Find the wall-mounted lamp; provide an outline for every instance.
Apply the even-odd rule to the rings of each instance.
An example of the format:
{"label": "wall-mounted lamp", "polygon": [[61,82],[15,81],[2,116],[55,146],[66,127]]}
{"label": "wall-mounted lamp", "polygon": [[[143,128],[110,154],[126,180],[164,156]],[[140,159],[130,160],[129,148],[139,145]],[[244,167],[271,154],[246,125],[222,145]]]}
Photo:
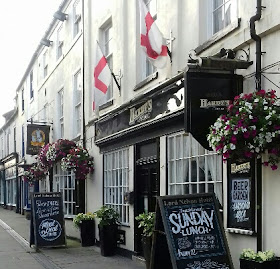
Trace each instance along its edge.
{"label": "wall-mounted lamp", "polygon": [[52,45],[53,41],[51,41],[47,39],[43,38],[44,39],[41,39],[40,43],[43,45],[48,47]]}
{"label": "wall-mounted lamp", "polygon": [[61,21],[67,20],[68,15],[60,11],[56,11],[53,15],[53,17]]}

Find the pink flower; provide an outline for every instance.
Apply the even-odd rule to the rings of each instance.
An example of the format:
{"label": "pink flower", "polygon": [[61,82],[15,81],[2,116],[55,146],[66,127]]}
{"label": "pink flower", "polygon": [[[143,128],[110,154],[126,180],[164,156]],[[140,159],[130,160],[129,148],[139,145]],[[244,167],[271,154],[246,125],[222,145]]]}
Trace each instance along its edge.
{"label": "pink flower", "polygon": [[268,163],[270,162],[266,161],[262,163],[264,166],[268,166],[270,164]]}
{"label": "pink flower", "polygon": [[279,153],[279,150],[275,148],[271,148],[273,149],[268,150],[268,152],[276,155]]}
{"label": "pink flower", "polygon": [[271,169],[274,170],[275,170],[279,167],[278,166],[274,164],[275,165],[271,165]]}
{"label": "pink flower", "polygon": [[252,130],[251,134],[253,138],[257,135],[257,131],[256,130]]}
{"label": "pink flower", "polygon": [[264,97],[266,93],[266,91],[265,90],[261,90],[257,92],[256,91],[256,95]]}
{"label": "pink flower", "polygon": [[249,132],[245,132],[243,135],[245,139],[248,139],[250,137],[250,133]]}
{"label": "pink flower", "polygon": [[221,144],[220,144],[216,147],[216,151],[217,151],[223,148],[224,146],[222,142]]}
{"label": "pink flower", "polygon": [[237,124],[238,129],[239,128],[243,126],[243,120],[239,120]]}
{"label": "pink flower", "polygon": [[244,152],[244,156],[248,158],[252,158],[252,154],[253,156],[252,152],[246,151]]}
{"label": "pink flower", "polygon": [[230,140],[231,143],[236,144],[237,140],[236,136],[232,135],[231,139]]}
{"label": "pink flower", "polygon": [[224,160],[228,159],[230,156],[230,152],[229,151],[225,151],[227,152],[223,153],[223,156]]}

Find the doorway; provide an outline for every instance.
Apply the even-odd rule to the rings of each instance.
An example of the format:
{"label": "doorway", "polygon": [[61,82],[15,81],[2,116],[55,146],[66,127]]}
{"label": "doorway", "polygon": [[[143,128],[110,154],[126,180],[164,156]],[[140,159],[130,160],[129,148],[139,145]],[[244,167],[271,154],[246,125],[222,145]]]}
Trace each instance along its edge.
{"label": "doorway", "polygon": [[[135,206],[134,208],[136,216],[144,212],[155,212],[156,199],[160,192],[159,175],[159,140],[153,140],[142,144],[136,145],[135,180]],[[135,226],[135,250],[138,255],[143,255],[143,252],[141,240],[142,236],[141,235],[142,231],[138,228],[138,224],[136,221]]]}

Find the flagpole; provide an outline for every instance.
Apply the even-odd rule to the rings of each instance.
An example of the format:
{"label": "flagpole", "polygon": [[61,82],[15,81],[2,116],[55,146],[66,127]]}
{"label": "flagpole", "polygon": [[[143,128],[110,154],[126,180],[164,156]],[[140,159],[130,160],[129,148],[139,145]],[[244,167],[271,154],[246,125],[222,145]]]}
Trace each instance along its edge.
{"label": "flagpole", "polygon": [[111,71],[110,66],[109,68],[111,72],[111,76],[112,75],[117,86],[119,91],[121,90],[121,88],[116,78],[115,74]]}
{"label": "flagpole", "polygon": [[[115,82],[117,86],[119,91],[121,90],[121,88],[117,80],[115,75],[111,69],[111,68],[108,63],[108,68],[110,69],[111,75],[112,75]],[[99,43],[97,39],[96,41],[97,43],[102,53],[104,53],[102,51]]]}

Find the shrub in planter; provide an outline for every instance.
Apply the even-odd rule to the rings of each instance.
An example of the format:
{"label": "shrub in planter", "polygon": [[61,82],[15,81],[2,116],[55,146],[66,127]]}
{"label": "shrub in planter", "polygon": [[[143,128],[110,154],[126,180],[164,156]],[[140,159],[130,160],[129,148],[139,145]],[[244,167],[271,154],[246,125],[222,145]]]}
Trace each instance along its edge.
{"label": "shrub in planter", "polygon": [[80,229],[80,231],[81,243],[83,247],[88,246],[93,246],[95,243],[95,221],[96,215],[92,213],[88,212],[90,213],[81,213],[77,214],[73,220],[74,225],[75,227]]}
{"label": "shrub in planter", "polygon": [[146,267],[149,268],[150,264],[151,253],[152,243],[152,237],[154,229],[155,219],[155,212],[144,212],[146,213],[142,213],[135,217],[135,218],[138,222],[139,223],[138,228],[142,228],[142,240],[143,252],[146,263]]}
{"label": "shrub in planter", "polygon": [[106,206],[102,206],[99,210],[95,212],[97,217],[98,219],[99,217],[99,226],[98,224],[99,231],[100,247],[102,256],[111,256],[115,254],[116,253],[117,245],[117,235],[119,220],[118,222],[119,216],[119,215],[117,211],[113,208]]}
{"label": "shrub in planter", "polygon": [[240,269],[278,269],[280,264],[280,260],[276,257],[274,252],[272,250],[261,252],[262,251],[256,252],[251,249],[244,249],[241,254],[240,257]]}

